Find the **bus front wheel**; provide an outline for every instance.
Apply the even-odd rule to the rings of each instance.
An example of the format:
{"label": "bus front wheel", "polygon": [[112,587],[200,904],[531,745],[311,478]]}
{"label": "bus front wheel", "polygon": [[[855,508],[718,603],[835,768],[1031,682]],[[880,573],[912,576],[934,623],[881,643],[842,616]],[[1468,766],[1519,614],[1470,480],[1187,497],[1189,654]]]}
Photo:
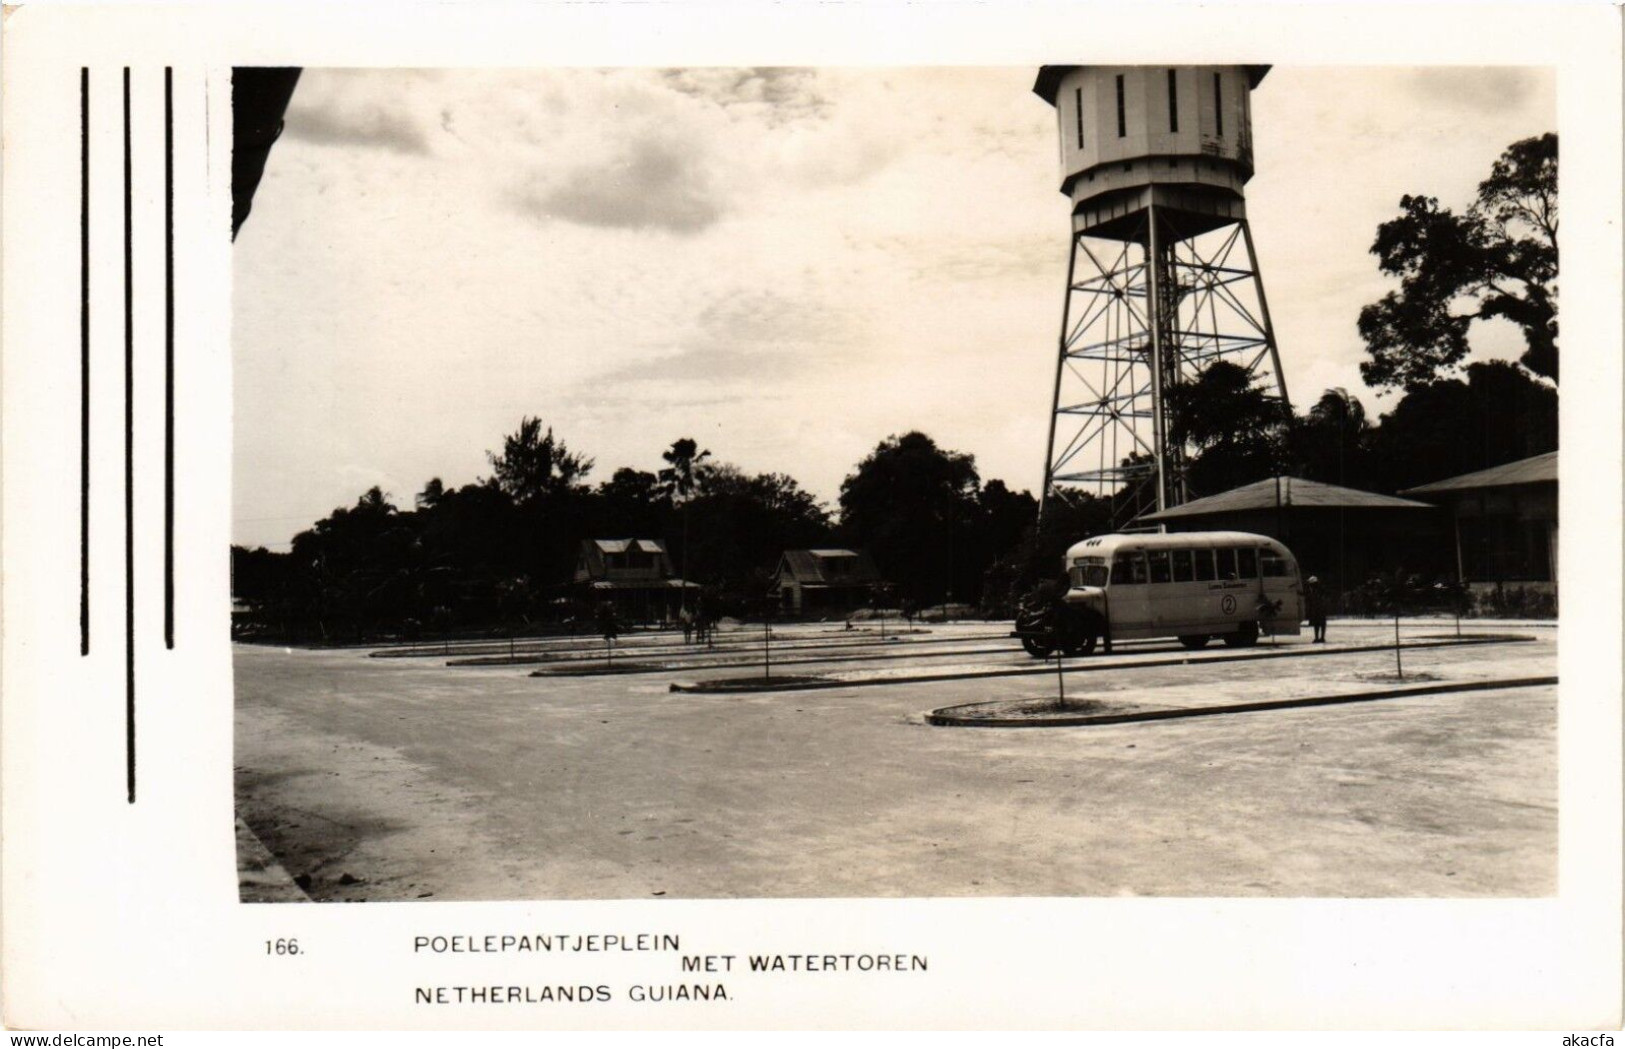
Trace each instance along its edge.
{"label": "bus front wheel", "polygon": [[1207,635],[1183,635],[1178,638],[1179,641],[1185,648],[1194,650],[1204,648],[1208,643],[1211,638]]}
{"label": "bus front wheel", "polygon": [[1048,658],[1052,651],[1051,647],[1045,644],[1037,638],[1030,636],[1023,636],[1021,640],[1022,646],[1027,653],[1036,658],[1044,659]]}
{"label": "bus front wheel", "polygon": [[1242,623],[1234,633],[1225,635],[1223,639],[1226,646],[1235,648],[1250,647],[1257,643],[1258,635],[1258,627],[1256,623],[1250,621]]}

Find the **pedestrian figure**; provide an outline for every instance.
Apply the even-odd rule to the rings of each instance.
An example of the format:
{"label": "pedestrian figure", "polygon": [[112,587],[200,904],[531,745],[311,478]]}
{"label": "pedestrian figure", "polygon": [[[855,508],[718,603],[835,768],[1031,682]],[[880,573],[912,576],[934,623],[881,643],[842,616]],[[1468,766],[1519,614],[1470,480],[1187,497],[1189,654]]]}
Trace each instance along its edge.
{"label": "pedestrian figure", "polygon": [[606,641],[613,641],[618,637],[620,625],[617,609],[611,601],[605,600],[598,605],[595,615],[597,630]]}
{"label": "pedestrian figure", "polygon": [[708,648],[712,646],[715,617],[712,610],[712,602],[708,594],[702,591],[697,598],[694,615],[695,638],[698,643],[705,644]]}
{"label": "pedestrian figure", "polygon": [[1318,577],[1308,576],[1303,591],[1306,617],[1313,629],[1313,643],[1324,643],[1327,622],[1325,596],[1320,587]]}
{"label": "pedestrian figure", "polygon": [[691,643],[693,639],[694,629],[695,624],[693,615],[686,606],[680,610],[679,616],[685,644]]}

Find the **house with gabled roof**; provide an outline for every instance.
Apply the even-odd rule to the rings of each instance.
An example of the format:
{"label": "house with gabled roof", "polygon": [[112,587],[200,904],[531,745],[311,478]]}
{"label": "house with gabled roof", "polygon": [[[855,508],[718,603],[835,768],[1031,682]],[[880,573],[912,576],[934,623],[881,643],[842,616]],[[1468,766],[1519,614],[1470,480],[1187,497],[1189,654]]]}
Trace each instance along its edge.
{"label": "house with gabled roof", "polygon": [[588,539],[581,542],[572,582],[580,597],[590,602],[611,601],[623,617],[640,622],[667,622],[675,618],[686,600],[691,608],[699,585],[676,577],[669,554],[660,539]]}
{"label": "house with gabled roof", "polygon": [[793,615],[843,614],[867,604],[876,585],[882,583],[883,579],[867,552],[840,548],[785,550],[774,573],[782,612]]}

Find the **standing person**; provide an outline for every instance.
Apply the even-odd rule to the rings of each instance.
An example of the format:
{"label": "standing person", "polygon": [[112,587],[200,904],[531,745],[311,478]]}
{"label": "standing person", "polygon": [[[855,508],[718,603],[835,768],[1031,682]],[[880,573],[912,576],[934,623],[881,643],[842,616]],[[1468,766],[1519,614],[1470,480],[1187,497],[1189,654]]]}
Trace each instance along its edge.
{"label": "standing person", "polygon": [[610,642],[618,638],[620,625],[617,609],[612,601],[606,600],[599,603],[595,613],[595,618],[597,629],[606,642]]}
{"label": "standing person", "polygon": [[694,617],[690,610],[685,606],[680,610],[679,617],[684,638],[684,644],[692,643],[694,630]]}
{"label": "standing person", "polygon": [[697,642],[704,644],[709,648],[712,644],[712,631],[714,622],[711,610],[711,601],[709,595],[702,590],[696,598],[694,620]]}
{"label": "standing person", "polygon": [[1325,596],[1320,587],[1318,577],[1308,576],[1303,592],[1305,603],[1305,614],[1314,632],[1313,643],[1324,643],[1327,623]]}

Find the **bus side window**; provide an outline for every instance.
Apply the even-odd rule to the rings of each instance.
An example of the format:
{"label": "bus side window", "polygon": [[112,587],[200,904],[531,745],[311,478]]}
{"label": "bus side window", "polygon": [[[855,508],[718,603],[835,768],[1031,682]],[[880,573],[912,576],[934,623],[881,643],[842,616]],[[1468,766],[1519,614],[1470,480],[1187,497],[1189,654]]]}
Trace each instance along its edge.
{"label": "bus side window", "polygon": [[1154,550],[1147,553],[1149,568],[1149,577],[1151,584],[1171,582],[1170,563],[1170,552],[1166,550]]}
{"label": "bus side window", "polygon": [[1260,559],[1262,574],[1266,577],[1274,578],[1291,576],[1287,561],[1283,558],[1267,553]]}
{"label": "bus side window", "polygon": [[1181,549],[1172,551],[1172,560],[1173,582],[1193,582],[1193,574],[1192,551]]}
{"label": "bus side window", "polygon": [[1238,568],[1238,576],[1243,579],[1252,579],[1258,577],[1257,564],[1257,551],[1252,548],[1238,548],[1236,553]]}
{"label": "bus side window", "polygon": [[1200,549],[1193,551],[1195,574],[1196,581],[1212,581],[1216,578],[1214,568],[1213,550],[1209,549]]}
{"label": "bus side window", "polygon": [[1227,580],[1239,578],[1236,573],[1235,552],[1234,548],[1219,548],[1214,551],[1216,557],[1218,578],[1222,580]]}
{"label": "bus side window", "polygon": [[1146,569],[1144,559],[1139,554],[1126,554],[1116,556],[1112,568],[1111,583],[1115,585],[1124,584],[1142,584],[1146,582]]}

